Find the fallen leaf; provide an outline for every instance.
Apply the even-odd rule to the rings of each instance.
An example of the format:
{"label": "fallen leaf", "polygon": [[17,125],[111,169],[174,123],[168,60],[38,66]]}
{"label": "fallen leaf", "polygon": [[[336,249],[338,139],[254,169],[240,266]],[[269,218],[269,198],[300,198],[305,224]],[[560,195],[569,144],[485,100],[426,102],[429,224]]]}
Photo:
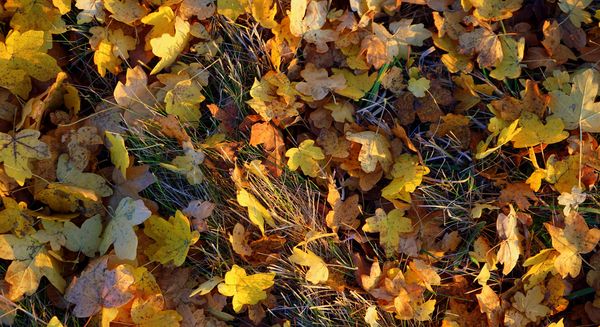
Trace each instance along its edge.
{"label": "fallen leaf", "polygon": [[24,295],[32,295],[37,289],[41,279],[44,275],[58,290],[62,292],[67,284],[59,272],[59,267],[46,248],[44,243],[41,243],[30,235],[20,238],[10,234],[4,234],[0,236],[0,258],[7,260],[12,260],[5,273],[4,280],[10,285],[6,297],[12,301],[18,301],[22,299]]}
{"label": "fallen leaf", "polygon": [[237,200],[240,205],[248,208],[248,214],[250,221],[258,227],[263,235],[265,232],[264,225],[265,221],[270,227],[275,227],[275,223],[271,214],[255,197],[244,189],[240,189],[237,193]]}
{"label": "fallen leaf", "polygon": [[317,284],[328,281],[329,276],[329,271],[327,265],[324,260],[313,252],[309,250],[303,251],[297,248],[293,248],[293,254],[289,258],[290,261],[296,264],[303,266],[309,267],[308,271],[307,271],[305,276],[306,280],[313,284]]}
{"label": "fallen leaf", "polygon": [[358,158],[361,164],[362,170],[367,173],[375,172],[378,162],[384,171],[388,171],[393,161],[392,155],[390,151],[390,144],[388,139],[386,136],[370,131],[363,131],[365,132],[352,133],[348,132],[346,135],[346,139],[352,142],[358,143],[362,145]]}
{"label": "fallen leaf", "polygon": [[103,256],[89,263],[86,268],[79,277],[74,278],[65,293],[65,299],[75,305],[73,312],[75,316],[80,318],[89,317],[97,313],[104,308],[118,308],[131,300],[134,296],[128,291],[130,286],[134,283],[134,276],[123,264],[119,265],[112,269],[109,269],[108,264],[109,256]]}
{"label": "fallen leaf", "polygon": [[360,222],[357,218],[360,213],[360,208],[358,204],[359,200],[358,194],[354,194],[344,200],[338,199],[333,206],[333,210],[328,212],[326,219],[326,223],[328,227],[335,231],[339,229],[348,230],[354,230],[360,226]]}
{"label": "fallen leaf", "polygon": [[582,216],[575,212],[571,212],[565,219],[565,227],[561,229],[549,223],[543,223],[552,239],[552,246],[560,253],[554,262],[554,266],[557,272],[564,278],[569,275],[574,278],[581,272],[582,259],[580,254],[588,253],[593,250],[600,239],[600,230],[596,228],[590,229]]}
{"label": "fallen leaf", "polygon": [[134,200],[130,198],[125,198],[120,201],[119,205],[115,210],[113,215],[107,225],[102,236],[102,240],[99,246],[99,251],[102,255],[106,253],[111,244],[114,245],[115,252],[118,257],[122,259],[135,260],[137,253],[138,237],[135,235],[134,226],[141,224],[150,217],[151,213],[145,206],[143,200]]}
{"label": "fallen leaf", "polygon": [[319,161],[325,159],[323,151],[318,147],[314,145],[314,140],[305,140],[296,148],[289,149],[284,155],[289,158],[287,164],[290,170],[294,171],[300,168],[304,174],[315,178],[321,170],[319,163]]}
{"label": "fallen leaf", "polygon": [[516,213],[511,205],[510,209],[510,213],[506,215],[502,213],[499,214],[496,223],[496,227],[498,235],[501,240],[500,246],[498,250],[497,257],[498,262],[503,264],[502,274],[506,275],[512,271],[518,262],[518,258],[522,253],[520,241],[520,235],[518,230]]}
{"label": "fallen leaf", "polygon": [[[22,33],[16,30],[11,30],[6,36],[4,42],[0,41],[0,69],[3,73],[0,79],[0,87],[6,88],[12,93],[26,99],[31,91],[31,78],[43,81],[46,81],[56,77],[60,70],[55,59],[51,56],[47,54],[48,49],[43,31],[39,30],[29,30]],[[48,21],[48,17],[39,17],[43,21]]]}
{"label": "fallen leaf", "polygon": [[144,252],[151,260],[157,261],[164,265],[172,261],[175,266],[181,266],[185,260],[190,247],[198,241],[199,237],[198,231],[190,231],[190,223],[188,219],[179,209],[168,221],[158,216],[152,216],[144,221],[144,233],[155,241],[155,243],[147,246]]}
{"label": "fallen leaf", "polygon": [[82,252],[87,256],[93,258],[98,250],[101,240],[100,236],[102,231],[102,219],[100,215],[94,215],[83,222],[80,228],[70,221],[64,222],[63,231],[65,238],[65,242],[64,246],[69,250],[75,252]]}
{"label": "fallen leaf", "polygon": [[236,313],[241,311],[244,305],[253,305],[267,298],[267,293],[264,291],[274,285],[275,273],[259,273],[251,275],[247,275],[246,271],[242,268],[236,265],[233,265],[230,271],[225,274],[224,282],[218,285],[218,292],[226,296],[233,297],[232,302],[233,308]]}
{"label": "fallen leaf", "polygon": [[32,159],[45,159],[50,158],[48,145],[38,140],[40,136],[40,131],[25,129],[20,131],[13,136],[5,133],[0,133],[0,159],[4,164],[4,170],[8,176],[14,178],[20,186],[24,186],[25,180],[32,177],[32,173],[29,161]]}
{"label": "fallen leaf", "polygon": [[397,253],[402,233],[407,233],[412,231],[412,221],[404,216],[404,211],[400,209],[394,209],[387,213],[383,209],[378,208],[375,213],[374,217],[367,218],[365,224],[362,228],[363,231],[371,233],[378,232],[379,234],[380,243],[384,248],[387,257],[390,257]]}

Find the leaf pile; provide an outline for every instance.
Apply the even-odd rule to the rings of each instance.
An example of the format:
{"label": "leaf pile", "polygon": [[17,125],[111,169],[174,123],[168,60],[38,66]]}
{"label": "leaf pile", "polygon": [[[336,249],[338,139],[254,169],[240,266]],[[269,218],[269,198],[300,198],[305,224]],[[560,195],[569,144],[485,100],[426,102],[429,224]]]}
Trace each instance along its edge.
{"label": "leaf pile", "polygon": [[[600,7],[590,1],[461,0],[361,1],[292,0],[288,3],[269,0],[9,0],[0,4],[0,187],[3,208],[0,212],[0,256],[5,262],[1,323],[12,324],[17,314],[10,304],[41,292],[77,318],[92,317],[98,325],[175,326],[221,326],[232,324],[304,325],[286,315],[286,292],[317,287],[361,299],[360,323],[371,327],[403,321],[431,322],[445,326],[507,326],[600,324],[600,256],[596,252],[600,236],[596,187],[600,165],[600,93],[600,45]],[[252,29],[250,43],[261,43],[249,86],[239,80],[240,97],[225,98],[214,67],[229,55],[232,39],[242,43],[221,24]],[[287,187],[285,181],[296,178],[320,195],[314,204],[314,222],[290,213],[302,204],[281,205],[272,199],[302,193]],[[219,197],[192,198],[189,203],[166,203],[153,186],[172,183],[158,178],[170,175],[184,186],[163,192],[185,193],[187,189],[218,185]],[[86,60],[109,89],[97,93],[92,85],[79,85],[92,72],[74,69]],[[161,159],[143,158],[143,150],[160,147]],[[67,55],[71,41],[86,49],[78,55]],[[468,183],[468,196],[447,190]],[[323,249],[323,244],[346,251],[344,255]],[[54,316],[47,326],[59,326],[64,322]],[[458,172],[469,177],[449,180]],[[434,201],[441,193],[445,204]]]}

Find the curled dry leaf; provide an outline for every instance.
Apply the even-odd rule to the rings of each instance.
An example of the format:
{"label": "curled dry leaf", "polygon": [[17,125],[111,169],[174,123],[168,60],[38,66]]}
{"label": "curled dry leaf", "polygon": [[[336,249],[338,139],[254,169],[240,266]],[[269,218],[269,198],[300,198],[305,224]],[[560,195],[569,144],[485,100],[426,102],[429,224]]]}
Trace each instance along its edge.
{"label": "curled dry leaf", "polygon": [[213,203],[208,201],[194,200],[189,202],[188,206],[184,209],[182,211],[185,215],[192,218],[192,225],[198,232],[203,232],[208,230],[208,226],[205,220],[211,216],[216,206],[217,205]]}

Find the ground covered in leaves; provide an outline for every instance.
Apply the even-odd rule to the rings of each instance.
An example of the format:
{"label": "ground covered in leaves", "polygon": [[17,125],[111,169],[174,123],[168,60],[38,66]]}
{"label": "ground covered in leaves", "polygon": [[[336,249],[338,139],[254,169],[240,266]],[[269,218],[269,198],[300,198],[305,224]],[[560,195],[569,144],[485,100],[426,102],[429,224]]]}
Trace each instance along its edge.
{"label": "ground covered in leaves", "polygon": [[400,325],[469,326],[590,326],[600,324],[599,194],[596,187],[600,166],[600,91],[600,4],[587,0],[334,0],[0,0],[0,194],[1,324],[23,326],[396,326]]}

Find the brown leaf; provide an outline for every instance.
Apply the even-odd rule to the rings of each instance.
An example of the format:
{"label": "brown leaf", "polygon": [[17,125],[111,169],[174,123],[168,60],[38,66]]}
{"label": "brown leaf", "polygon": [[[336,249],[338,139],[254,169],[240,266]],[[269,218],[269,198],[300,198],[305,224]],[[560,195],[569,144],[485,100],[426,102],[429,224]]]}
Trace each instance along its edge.
{"label": "brown leaf", "polygon": [[429,130],[428,135],[433,136],[433,135],[444,136],[453,136],[460,141],[462,147],[466,149],[470,144],[471,132],[469,127],[470,123],[470,119],[463,115],[459,115],[450,113],[446,115],[441,117],[441,123],[435,123],[431,125]]}
{"label": "brown leaf", "polygon": [[112,169],[112,179],[115,184],[114,191],[109,201],[109,206],[116,208],[121,200],[126,197],[129,197],[135,200],[142,199],[147,208],[154,212],[158,212],[158,205],[153,201],[141,197],[138,193],[145,189],[152,184],[156,182],[156,178],[150,170],[150,165],[143,165],[141,166],[136,166],[128,167],[126,171],[127,179],[123,177],[119,169]]}
{"label": "brown leaf", "polygon": [[252,126],[250,138],[250,144],[255,146],[260,144],[269,155],[270,160],[264,163],[271,172],[278,176],[282,173],[281,165],[283,164],[283,159],[285,151],[285,145],[282,132],[271,123],[269,122],[265,122],[263,123],[257,123]]}
{"label": "brown leaf", "polygon": [[160,125],[160,132],[164,134],[165,136],[175,138],[181,144],[190,141],[190,137],[181,124],[177,116],[169,114],[168,116],[158,116],[153,119]]}
{"label": "brown leaf", "polygon": [[531,189],[528,184],[521,182],[516,183],[507,184],[505,188],[501,191],[498,200],[503,205],[510,203],[515,203],[519,209],[523,210],[527,210],[531,205],[530,201],[537,203],[538,199],[535,194]]}
{"label": "brown leaf", "polygon": [[248,260],[254,264],[261,264],[268,263],[275,260],[279,254],[280,251],[283,250],[286,240],[285,238],[275,235],[268,235],[270,236],[265,236],[257,240],[250,242],[250,246],[254,254],[250,259]]}
{"label": "brown leaf", "polygon": [[443,113],[435,99],[431,96],[427,96],[422,98],[416,99],[415,103],[415,107],[416,113],[419,118],[420,122],[438,122]]}
{"label": "brown leaf", "polygon": [[522,108],[527,111],[531,112],[537,115],[541,118],[543,118],[550,100],[550,96],[546,94],[541,93],[539,88],[538,83],[532,80],[527,80],[526,82],[525,89],[520,96],[522,97],[521,104]]}
{"label": "brown leaf", "polygon": [[205,219],[211,216],[216,206],[214,203],[208,201],[194,200],[189,202],[188,206],[184,209],[182,211],[185,215],[192,218],[192,224],[195,229],[200,232],[208,231],[208,226]]}
{"label": "brown leaf", "polygon": [[212,104],[207,105],[207,107],[211,113],[214,118],[218,120],[221,124],[219,126],[220,129],[227,134],[232,134],[236,130],[237,122],[237,117],[238,111],[234,102],[232,101],[227,101],[222,107]]}
{"label": "brown leaf", "polygon": [[116,308],[130,301],[134,297],[128,290],[130,286],[134,283],[134,278],[133,273],[127,270],[124,265],[118,265],[113,269],[109,269],[108,264],[109,256],[103,256],[91,262],[81,274],[79,278],[75,277],[65,292],[65,299],[70,302],[75,304],[73,311],[74,316],[82,318],[89,317],[97,313],[103,308]]}
{"label": "brown leaf", "polygon": [[361,211],[358,202],[360,197],[356,194],[349,197],[345,200],[338,200],[334,206],[332,211],[329,212],[326,217],[326,222],[328,227],[335,231],[339,229],[348,230],[353,230],[359,227],[360,222],[357,218]]}
{"label": "brown leaf", "polygon": [[394,103],[394,107],[396,110],[396,114],[399,120],[400,124],[405,126],[413,123],[415,119],[416,115],[414,103],[415,97],[411,92],[406,92],[401,95],[398,98]]}
{"label": "brown leaf", "polygon": [[486,314],[488,326],[500,326],[502,321],[503,314],[503,310],[501,306],[501,301],[497,294],[488,286],[484,285],[482,289],[481,293],[476,295],[480,308],[481,312]]}

